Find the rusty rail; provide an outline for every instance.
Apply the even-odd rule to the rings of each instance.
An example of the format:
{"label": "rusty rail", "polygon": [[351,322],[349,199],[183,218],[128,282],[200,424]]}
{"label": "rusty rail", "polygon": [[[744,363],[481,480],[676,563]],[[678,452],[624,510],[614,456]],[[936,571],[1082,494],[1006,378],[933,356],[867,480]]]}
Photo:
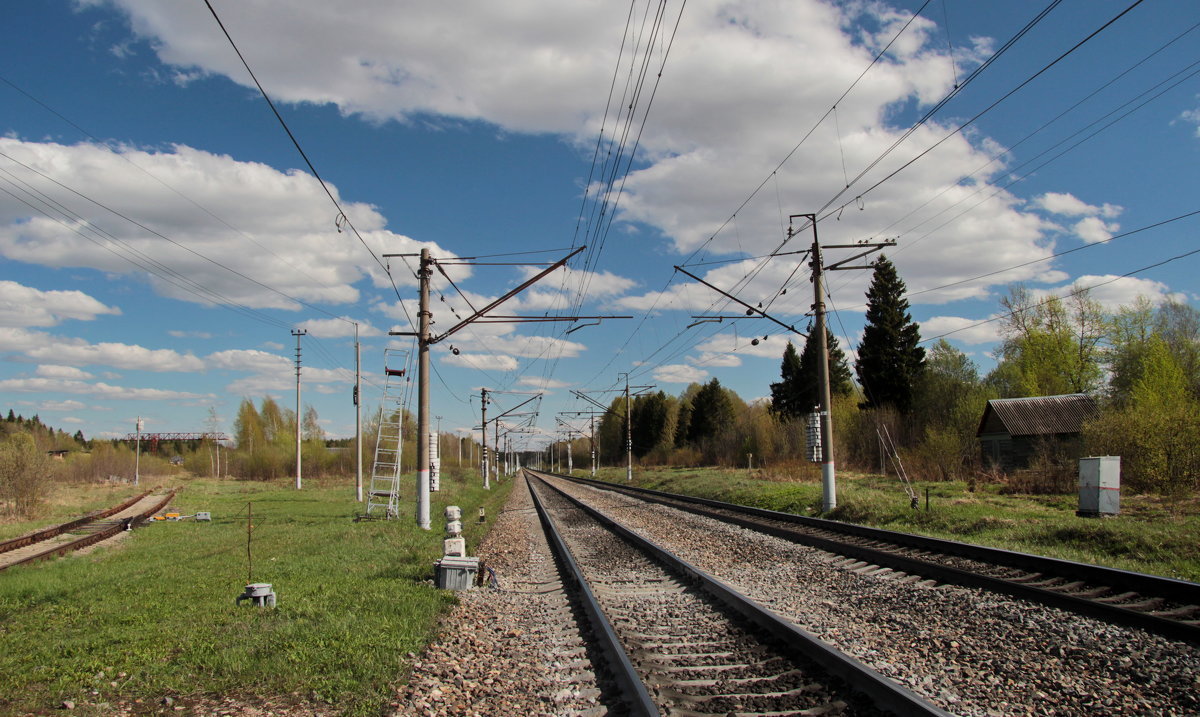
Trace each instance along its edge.
{"label": "rusty rail", "polygon": [[152,492],[146,491],[116,506],[91,513],[84,516],[68,522],[36,531],[23,536],[0,542],[0,553],[4,553],[40,542],[71,531],[82,526],[108,517],[130,507]]}
{"label": "rusty rail", "polygon": [[[0,571],[15,566],[63,555],[89,546],[112,537],[125,530],[123,522],[118,522],[104,529],[70,542],[6,565],[0,565]],[[147,519],[168,505],[180,489],[174,489],[161,500],[152,507],[133,518],[134,525]],[[106,514],[111,515],[120,511],[116,510]],[[142,495],[139,500],[147,494]]]}

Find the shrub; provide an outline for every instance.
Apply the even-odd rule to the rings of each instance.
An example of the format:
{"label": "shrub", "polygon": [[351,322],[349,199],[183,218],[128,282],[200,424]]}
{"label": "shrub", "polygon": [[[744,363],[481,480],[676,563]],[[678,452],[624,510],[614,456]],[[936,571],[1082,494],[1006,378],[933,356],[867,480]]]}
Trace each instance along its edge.
{"label": "shrub", "polygon": [[49,488],[49,459],[45,452],[36,446],[33,436],[24,432],[18,432],[3,437],[0,441],[0,501],[4,506],[5,512],[23,517],[32,517],[44,499]]}

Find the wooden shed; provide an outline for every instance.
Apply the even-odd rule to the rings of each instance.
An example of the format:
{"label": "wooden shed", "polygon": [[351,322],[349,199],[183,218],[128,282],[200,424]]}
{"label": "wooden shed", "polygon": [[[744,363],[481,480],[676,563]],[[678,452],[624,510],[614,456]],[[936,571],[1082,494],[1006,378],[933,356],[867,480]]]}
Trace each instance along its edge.
{"label": "wooden shed", "polygon": [[1028,467],[1031,458],[1042,443],[1053,442],[1068,450],[1078,451],[1081,440],[1082,424],[1096,414],[1098,408],[1093,398],[1085,394],[1063,395],[989,400],[977,431],[984,466],[997,466],[1005,471]]}

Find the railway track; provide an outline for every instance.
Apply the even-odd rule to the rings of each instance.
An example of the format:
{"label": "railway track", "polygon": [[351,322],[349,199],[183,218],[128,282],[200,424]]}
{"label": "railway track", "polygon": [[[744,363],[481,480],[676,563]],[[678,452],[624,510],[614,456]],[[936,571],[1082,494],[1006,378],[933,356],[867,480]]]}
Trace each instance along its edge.
{"label": "railway track", "polygon": [[854,570],[870,571],[884,568],[951,584],[975,587],[1178,639],[1200,644],[1200,584],[1075,562],[803,516],[567,476],[552,475],[579,483],[614,491],[779,537],[790,541],[825,550],[843,557],[839,566]]}
{"label": "railway track", "polygon": [[611,520],[544,481],[533,477],[529,482],[539,514],[571,582],[577,583],[593,633],[603,642],[608,668],[633,715],[780,715],[863,714],[944,715],[948,713],[750,599],[695,566]]}
{"label": "railway track", "polygon": [[111,538],[149,518],[166,507],[175,496],[177,489],[163,496],[152,496],[147,492],[130,499],[117,506],[68,522],[0,543],[0,570],[67,554],[90,546]]}
{"label": "railway track", "polygon": [[1000,714],[1200,714],[1200,649],[1193,643],[1080,615],[976,587],[965,587],[845,557],[842,553],[806,545],[625,492],[599,488],[540,474],[549,482],[710,573],[789,620],[952,713],[982,717]]}

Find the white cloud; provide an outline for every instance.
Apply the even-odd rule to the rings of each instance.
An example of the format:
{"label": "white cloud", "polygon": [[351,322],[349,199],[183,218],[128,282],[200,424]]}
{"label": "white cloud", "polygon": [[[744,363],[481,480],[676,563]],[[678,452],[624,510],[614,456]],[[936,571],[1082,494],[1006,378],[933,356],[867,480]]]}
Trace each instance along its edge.
{"label": "white cloud", "polygon": [[39,404],[39,409],[46,411],[80,411],[88,408],[87,404],[75,400],[69,399],[61,401],[44,401]]}
{"label": "white cloud", "polygon": [[920,322],[920,331],[922,338],[926,340],[930,338],[947,334],[946,339],[970,345],[992,343],[1000,340],[999,329],[1002,322],[996,321],[981,324],[979,319],[951,316],[935,316]]}
{"label": "white cloud", "polygon": [[465,352],[455,355],[447,352],[440,360],[449,365],[485,370],[510,371],[515,370],[519,364],[514,357],[501,354],[474,354]]}
{"label": "white cloud", "polygon": [[654,370],[652,375],[657,382],[664,383],[689,384],[701,381],[708,376],[708,371],[686,364],[670,364],[661,366]]}
{"label": "white cloud", "polygon": [[189,392],[147,388],[135,388],[116,386],[101,382],[91,383],[67,379],[33,378],[0,380],[0,391],[47,393],[66,393],[74,395],[89,395],[114,399],[151,400],[171,400],[204,398],[208,399],[215,398],[215,394],[202,394]]}
{"label": "white cloud", "polygon": [[1118,223],[1105,222],[1098,217],[1085,217],[1074,225],[1074,232],[1086,243],[1094,243],[1106,241],[1112,238],[1113,234],[1121,228]]}
{"label": "white cloud", "polygon": [[93,378],[93,375],[78,368],[71,366],[66,366],[50,364],[45,364],[37,366],[36,373],[39,377],[74,379],[81,380]]}
{"label": "white cloud", "polygon": [[[709,240],[704,257],[761,252],[783,240],[776,197],[787,197],[790,207],[820,207],[840,189],[844,166],[851,175],[868,166],[898,139],[902,130],[888,123],[895,111],[913,101],[926,107],[952,88],[954,76],[934,22],[919,17],[838,106],[837,121],[824,121],[781,169],[774,168],[818,117],[817,108],[829,107],[906,18],[881,3],[796,0],[787,3],[703,2],[686,6],[654,103],[654,115],[639,140],[641,166],[625,180],[616,222],[641,221],[661,231],[671,249],[687,253]],[[558,133],[588,145],[597,136],[606,109],[595,101],[606,94],[626,14],[605,3],[484,2],[428,3],[417,7],[374,0],[356,3],[351,10],[331,14],[318,3],[265,0],[229,7],[227,21],[256,41],[251,61],[279,101],[335,104],[343,113],[406,121],[422,115],[483,120],[511,132]],[[903,273],[910,287],[918,290],[1049,256],[1044,235],[1050,226],[1005,191],[981,201],[974,194],[1005,168],[989,156],[1000,147],[989,138],[967,133],[950,136],[925,157],[863,198],[861,211],[851,205],[824,236],[844,242],[878,236],[884,225],[905,244]],[[249,79],[198,6],[141,0],[112,0],[129,15],[132,31],[178,72],[221,74],[245,85]],[[842,201],[900,167],[901,163],[948,135],[950,127],[933,120],[914,132],[899,150],[870,170]],[[342,256],[329,260],[328,237],[306,244],[320,220],[312,214],[312,192],[299,177],[266,176],[268,186],[292,179],[301,216],[309,217],[296,251],[317,251],[319,265],[348,270]],[[992,51],[989,38],[972,38],[956,49],[958,70],[968,70]],[[712,297],[673,290],[656,309],[701,309]],[[552,308],[561,305],[562,294],[546,285],[524,296],[518,306]],[[987,284],[922,295],[919,301],[937,303],[987,293]],[[747,191],[766,177],[773,185],[740,208],[735,220],[714,236]],[[1002,281],[1047,280],[1051,267],[1035,265],[1011,272]],[[618,295],[633,287],[596,276],[593,296]],[[647,310],[657,296],[650,294],[619,301],[626,308]],[[344,288],[353,280],[340,275],[324,283]],[[865,279],[846,289],[859,296]]]}
{"label": "white cloud", "polygon": [[1196,136],[1200,139],[1200,108],[1196,109],[1183,111],[1180,115],[1180,119],[1193,124],[1196,125]]}
{"label": "white cloud", "polygon": [[0,328],[0,350],[16,352],[36,361],[52,361],[54,366],[106,366],[122,369],[161,372],[186,371],[198,371],[204,368],[203,362],[192,354],[183,354],[167,349],[149,349],[141,346],[110,342],[92,344],[82,339],[62,337],[18,328]]}
{"label": "white cloud", "polygon": [[[114,274],[143,273],[127,259],[125,247],[186,277],[186,281],[160,274],[146,275],[151,285],[163,296],[209,305],[234,302],[254,308],[298,309],[297,300],[338,304],[359,300],[356,282],[368,275],[376,287],[392,286],[382,270],[365,257],[364,247],[351,235],[338,232],[331,220],[328,200],[316,179],[298,171],[282,172],[262,164],[237,160],[180,145],[158,152],[84,144],[66,145],[1,137],[0,151],[100,203],[111,206],[171,241],[66,195],[60,198],[89,223],[64,225],[11,202],[0,204],[0,257],[50,267],[87,267]],[[370,205],[343,200],[343,206],[374,253],[413,251],[428,246],[444,254],[435,247],[386,230],[384,217]],[[76,313],[114,312],[76,292],[62,292],[76,305]],[[59,197],[65,192],[32,172],[21,172],[22,179]],[[97,229],[121,235],[121,246],[94,240]],[[238,270],[251,281],[220,266],[230,256],[239,257]],[[235,229],[221,224],[181,195],[212,211]],[[415,285],[415,280],[403,272],[394,273],[398,285]]]}
{"label": "white cloud", "polygon": [[[1156,280],[1134,277],[1122,277],[1109,275],[1083,275],[1077,278],[1072,285],[1050,290],[1062,297],[1079,287],[1096,287],[1089,290],[1089,296],[1100,303],[1107,311],[1113,311],[1122,306],[1131,306],[1138,296],[1144,296],[1156,304],[1169,299],[1186,302],[1187,298],[1185,294],[1171,291],[1167,284]],[[1039,296],[1049,292],[1038,292]]]}
{"label": "white cloud", "polygon": [[188,338],[211,339],[212,335],[211,333],[199,331],[192,331],[170,330],[166,333],[175,338]]}
{"label": "white cloud", "polygon": [[518,385],[529,387],[541,390],[559,389],[569,387],[571,383],[544,377],[536,376],[523,376],[516,381]]}
{"label": "white cloud", "polygon": [[0,280],[0,326],[15,327],[54,326],[65,319],[92,320],[101,315],[118,315],[122,312],[117,308],[107,306],[81,291],[43,291],[8,280]]}

